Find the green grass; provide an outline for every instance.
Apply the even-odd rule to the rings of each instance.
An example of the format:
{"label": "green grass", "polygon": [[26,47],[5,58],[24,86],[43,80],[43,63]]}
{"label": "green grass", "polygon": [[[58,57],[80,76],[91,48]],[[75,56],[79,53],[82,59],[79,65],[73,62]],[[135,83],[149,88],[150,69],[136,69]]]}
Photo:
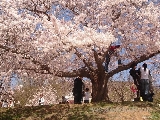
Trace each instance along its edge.
{"label": "green grass", "polygon": [[[128,110],[133,111],[139,109],[147,110],[148,108],[153,109],[150,113],[151,113],[151,116],[148,118],[151,120],[159,120],[160,118],[160,107],[157,106],[157,104],[148,102],[134,102],[114,103],[109,103],[102,102],[98,103],[91,104],[73,105],[61,104],[55,105],[51,105],[24,107],[20,107],[4,109],[0,108],[0,120],[105,120],[105,117],[110,115],[109,112],[115,112],[115,115],[117,114],[116,112],[122,112]],[[111,117],[114,117],[114,115],[111,115]]]}

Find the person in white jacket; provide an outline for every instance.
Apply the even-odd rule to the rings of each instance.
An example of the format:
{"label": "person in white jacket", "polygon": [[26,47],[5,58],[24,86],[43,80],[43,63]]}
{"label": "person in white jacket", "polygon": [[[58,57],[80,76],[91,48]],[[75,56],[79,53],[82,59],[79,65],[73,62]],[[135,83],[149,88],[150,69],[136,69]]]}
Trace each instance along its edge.
{"label": "person in white jacket", "polygon": [[44,105],[44,100],[45,102],[43,95],[44,94],[40,94],[39,103],[39,105]]}
{"label": "person in white jacket", "polygon": [[91,95],[89,91],[89,88],[86,88],[84,95],[84,103],[89,103],[89,99]]}

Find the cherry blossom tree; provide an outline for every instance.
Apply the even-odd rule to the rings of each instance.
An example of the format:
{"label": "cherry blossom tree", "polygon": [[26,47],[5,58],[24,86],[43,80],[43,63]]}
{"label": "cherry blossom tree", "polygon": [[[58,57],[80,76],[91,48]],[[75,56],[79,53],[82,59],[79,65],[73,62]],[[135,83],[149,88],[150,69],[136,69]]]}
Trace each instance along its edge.
{"label": "cherry blossom tree", "polygon": [[[108,93],[108,88],[107,84],[110,77],[119,72],[129,69],[132,62],[140,63],[153,57],[159,63],[159,57],[155,55],[160,54],[159,25],[159,4],[153,4],[153,2],[148,2],[144,0],[136,0],[132,1],[120,0],[105,0],[101,1],[97,0],[61,0],[57,1],[53,0],[7,0],[1,0],[0,23],[0,33],[1,39],[0,43],[1,57],[1,72],[6,72],[11,71],[17,74],[21,75],[26,72],[30,76],[36,78],[44,76],[45,77],[52,77],[56,76],[63,77],[78,77],[76,76],[86,77],[90,79],[92,83],[92,99],[94,102],[98,101],[109,100]],[[110,45],[118,42],[121,46],[117,52],[111,56],[111,60],[109,66],[109,71],[106,75],[104,68],[104,64],[106,55],[109,50]],[[70,18],[67,22],[66,18],[60,19],[63,14],[64,14]],[[120,58],[122,62],[122,66],[117,66],[117,61]],[[155,71],[159,73],[159,68]]]}

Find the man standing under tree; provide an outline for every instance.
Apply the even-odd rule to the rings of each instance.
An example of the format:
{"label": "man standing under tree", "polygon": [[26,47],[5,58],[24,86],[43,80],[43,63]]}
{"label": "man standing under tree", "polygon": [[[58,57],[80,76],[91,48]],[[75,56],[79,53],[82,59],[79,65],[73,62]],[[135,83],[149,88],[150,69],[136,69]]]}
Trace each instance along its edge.
{"label": "man standing under tree", "polygon": [[137,90],[137,97],[138,101],[140,97],[140,80],[139,82],[140,78],[140,77],[138,73],[138,69],[137,71],[136,68],[137,64],[135,63],[134,62],[131,66],[131,70],[129,72],[132,77],[134,81],[135,86],[136,84]]}
{"label": "man standing under tree", "polygon": [[84,84],[82,81],[83,80],[79,77],[77,77],[74,81],[73,96],[74,94],[74,104],[81,104],[82,99],[83,95],[81,94],[83,94]]}

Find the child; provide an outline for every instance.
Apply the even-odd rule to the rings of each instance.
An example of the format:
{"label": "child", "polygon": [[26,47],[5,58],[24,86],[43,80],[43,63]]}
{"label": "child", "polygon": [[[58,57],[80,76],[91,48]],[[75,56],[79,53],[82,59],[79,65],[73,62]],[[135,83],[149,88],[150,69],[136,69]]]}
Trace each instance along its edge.
{"label": "child", "polygon": [[39,103],[39,105],[44,105],[44,100],[45,102],[43,95],[44,94],[40,94]]}
{"label": "child", "polygon": [[138,92],[137,87],[134,83],[131,85],[131,90],[133,94],[134,99],[133,97],[132,101],[134,101],[134,100],[137,96],[137,90]]}
{"label": "child", "polygon": [[62,96],[62,104],[64,104],[69,103],[67,99],[66,100],[65,96]]}
{"label": "child", "polygon": [[89,89],[90,88],[86,88],[84,96],[84,103],[89,103],[90,94]]}
{"label": "child", "polygon": [[2,103],[2,107],[7,108],[8,107],[8,103],[7,100],[4,100]]}
{"label": "child", "polygon": [[10,99],[8,106],[9,107],[14,107],[14,103],[12,99]]}

